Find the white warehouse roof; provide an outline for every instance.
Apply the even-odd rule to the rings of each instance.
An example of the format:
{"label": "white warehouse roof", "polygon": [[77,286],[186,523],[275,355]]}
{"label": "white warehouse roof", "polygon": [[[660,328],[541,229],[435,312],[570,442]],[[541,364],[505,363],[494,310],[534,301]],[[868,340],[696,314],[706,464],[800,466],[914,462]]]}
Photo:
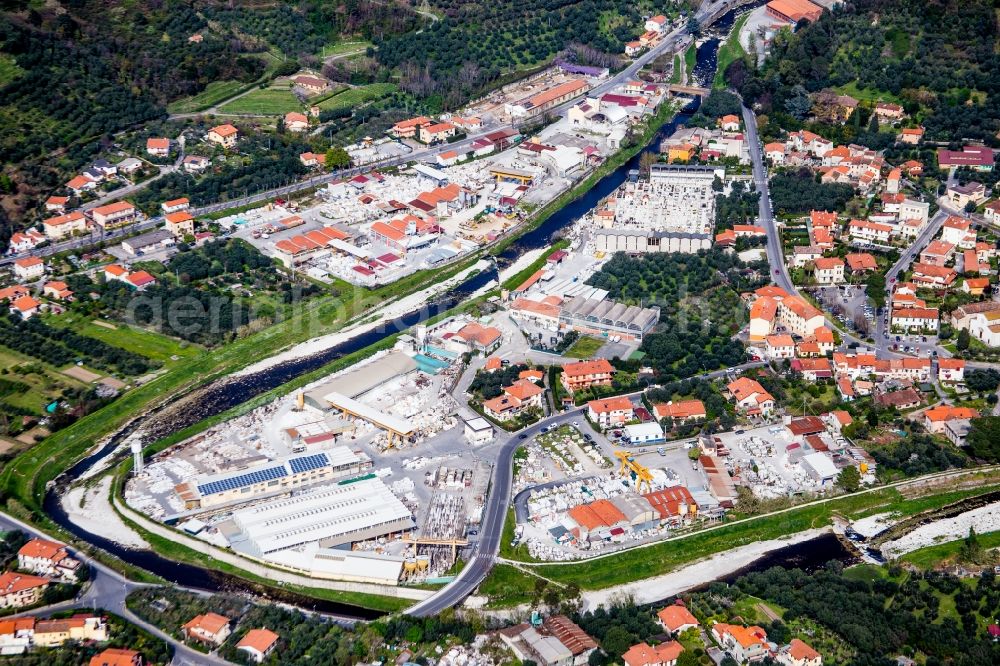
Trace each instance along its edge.
{"label": "white warehouse roof", "polygon": [[[267,502],[234,512],[232,520],[246,539],[233,539],[233,546],[260,555],[321,540],[326,547],[354,541],[357,534],[378,535],[404,528],[399,523],[408,523],[405,527],[412,527],[412,514],[379,478],[370,478],[305,492],[295,496]],[[380,530],[381,525],[389,528]]]}
{"label": "white warehouse roof", "polygon": [[396,585],[401,574],[404,558],[361,551],[351,551],[313,546],[307,546],[302,549],[287,550],[268,554],[266,560],[288,568],[307,572],[310,577]]}

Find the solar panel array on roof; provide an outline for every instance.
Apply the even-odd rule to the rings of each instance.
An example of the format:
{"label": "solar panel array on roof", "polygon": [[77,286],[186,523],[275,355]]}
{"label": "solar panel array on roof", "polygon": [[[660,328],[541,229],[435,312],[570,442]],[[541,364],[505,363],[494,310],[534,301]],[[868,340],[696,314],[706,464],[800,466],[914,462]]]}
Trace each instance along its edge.
{"label": "solar panel array on roof", "polygon": [[291,468],[292,472],[296,474],[326,466],[330,463],[325,453],[315,454],[291,459],[287,462]]}
{"label": "solar panel array on roof", "polygon": [[274,467],[262,469],[228,478],[209,482],[198,486],[198,490],[203,496],[248,486],[253,484],[276,479],[287,476],[287,469],[282,465]]}

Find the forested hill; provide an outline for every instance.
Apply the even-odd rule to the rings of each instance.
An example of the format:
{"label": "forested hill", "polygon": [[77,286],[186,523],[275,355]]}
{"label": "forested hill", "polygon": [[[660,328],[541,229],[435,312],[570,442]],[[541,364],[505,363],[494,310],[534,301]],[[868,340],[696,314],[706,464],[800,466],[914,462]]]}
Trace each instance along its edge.
{"label": "forested hill", "polygon": [[4,0],[0,5],[0,149],[3,171],[0,181],[0,234],[10,236],[2,215],[20,217],[29,195],[50,191],[66,180],[66,174],[90,159],[115,131],[164,115],[167,102],[198,93],[213,81],[253,82],[265,74],[294,73],[302,64],[321,68],[320,49],[347,37],[369,40],[418,29],[422,19],[404,1],[362,0],[301,0],[251,4],[245,1],[197,0],[70,0],[42,3],[25,0]]}
{"label": "forested hill", "polygon": [[786,114],[804,94],[831,87],[847,94],[868,96],[901,103],[924,124],[929,140],[954,141],[973,139],[997,145],[996,133],[1000,130],[1000,67],[997,8],[988,0],[850,0],[812,24],[800,26],[794,35],[776,37],[770,57],[760,72],[749,71],[744,61],[738,61],[726,71],[727,78],[750,101],[759,103],[765,113]]}

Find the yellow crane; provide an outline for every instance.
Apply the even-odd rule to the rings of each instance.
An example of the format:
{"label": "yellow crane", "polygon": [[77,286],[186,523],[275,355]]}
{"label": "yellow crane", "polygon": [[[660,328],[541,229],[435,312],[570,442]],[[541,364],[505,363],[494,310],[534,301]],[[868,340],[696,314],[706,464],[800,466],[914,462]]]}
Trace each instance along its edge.
{"label": "yellow crane", "polygon": [[644,484],[647,492],[651,490],[652,475],[647,468],[635,460],[633,456],[627,451],[619,450],[614,452],[614,455],[621,461],[620,474],[623,475],[629,474],[634,481],[637,492],[641,492]]}

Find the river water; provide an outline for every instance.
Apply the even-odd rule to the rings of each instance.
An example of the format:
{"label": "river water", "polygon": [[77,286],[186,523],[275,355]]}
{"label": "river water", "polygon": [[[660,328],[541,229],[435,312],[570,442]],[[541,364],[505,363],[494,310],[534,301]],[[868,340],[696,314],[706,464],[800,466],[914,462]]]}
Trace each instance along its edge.
{"label": "river water", "polygon": [[[170,405],[152,411],[125,427],[97,452],[82,460],[65,473],[64,480],[75,479],[113,452],[127,436],[141,429],[147,442],[151,442],[236,406],[346,355],[371,345],[398,331],[403,330],[453,307],[496,277],[492,271],[483,271],[459,284],[438,301],[314,355],[287,361],[257,373],[234,380],[220,379],[198,390],[197,400],[186,402],[183,409],[171,409]],[[246,580],[199,567],[171,561],[151,551],[130,549],[82,529],[70,521],[54,491],[49,491],[43,508],[53,520],[69,532],[124,561],[179,585],[213,591],[247,589]],[[638,169],[642,153],[658,150],[659,143],[689,119],[697,103],[663,125],[645,148],[626,163],[597,182],[592,189],[551,216],[536,229],[527,232],[510,245],[498,258],[499,265],[509,265],[525,252],[549,245],[554,234],[570,225],[588,212],[623,183],[631,170]],[[762,560],[764,568],[775,564],[843,559],[844,551],[837,553],[824,538],[777,551]],[[366,619],[377,617],[379,613],[349,605],[312,599],[293,594],[278,594],[277,599],[317,611]],[[699,83],[710,85],[716,66],[719,37],[710,37],[699,47],[694,73]],[[726,33],[739,15],[763,3],[759,1],[728,13],[713,24],[711,33]]]}

